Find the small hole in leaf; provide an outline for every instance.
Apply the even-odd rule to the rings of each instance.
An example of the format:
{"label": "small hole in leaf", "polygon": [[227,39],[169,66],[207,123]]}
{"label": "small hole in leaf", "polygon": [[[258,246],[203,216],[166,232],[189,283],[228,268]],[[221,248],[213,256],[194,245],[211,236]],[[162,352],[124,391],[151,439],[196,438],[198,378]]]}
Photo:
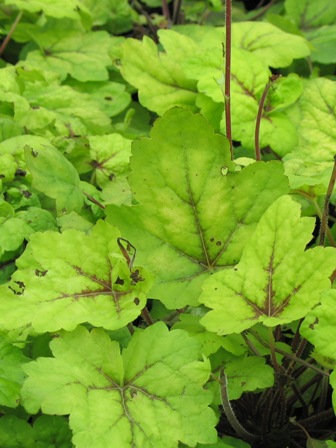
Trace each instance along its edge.
{"label": "small hole in leaf", "polygon": [[216,244],[217,246],[221,246],[222,242],[221,241],[217,241]]}
{"label": "small hole in leaf", "polygon": [[35,275],[39,277],[43,277],[47,274],[48,270],[41,271],[37,269],[35,269]]}
{"label": "small hole in leaf", "polygon": [[115,284],[124,285],[124,280],[122,279],[118,276],[117,281],[116,279]]}
{"label": "small hole in leaf", "polygon": [[140,301],[139,298],[135,298],[134,301],[135,305],[139,305]]}
{"label": "small hole in leaf", "polygon": [[214,242],[214,238],[212,238],[214,237],[210,238],[210,242]]}

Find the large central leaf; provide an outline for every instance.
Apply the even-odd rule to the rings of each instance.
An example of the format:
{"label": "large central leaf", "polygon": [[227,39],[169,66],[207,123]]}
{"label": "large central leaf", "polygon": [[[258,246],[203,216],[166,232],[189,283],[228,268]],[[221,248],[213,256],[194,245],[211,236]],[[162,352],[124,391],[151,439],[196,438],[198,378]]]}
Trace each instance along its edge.
{"label": "large central leaf", "polygon": [[170,308],[181,307],[187,304],[196,305],[202,280],[217,269],[229,268],[238,263],[244,246],[252,233],[258,220],[273,200],[287,191],[287,181],[282,172],[281,163],[255,163],[239,172],[234,172],[235,165],[230,161],[228,143],[225,137],[215,134],[205,119],[186,110],[176,108],[166,113],[164,117],[156,122],[150,137],[134,143],[131,164],[133,172],[129,179],[134,196],[141,205],[131,208],[108,207],[108,217],[138,249],[139,262],[152,270],[157,278],[152,294]]}
{"label": "large central leaf", "polygon": [[213,443],[216,439],[216,418],[212,410],[208,407],[212,398],[211,393],[202,387],[209,377],[210,365],[208,361],[199,362],[200,344],[181,330],[168,331],[164,324],[158,323],[143,331],[139,330],[134,334],[128,346],[121,355],[118,342],[110,340],[108,335],[102,329],[95,329],[90,333],[83,327],[78,327],[74,332],[62,335],[50,344],[55,358],[40,358],[36,361],[26,365],[25,370],[29,377],[23,388],[23,404],[29,412],[36,413],[40,407],[45,414],[70,414],[70,426],[74,434],[73,443],[79,448],[93,447],[98,448],[114,447],[123,448],[176,448],[179,440],[193,447],[198,443]]}

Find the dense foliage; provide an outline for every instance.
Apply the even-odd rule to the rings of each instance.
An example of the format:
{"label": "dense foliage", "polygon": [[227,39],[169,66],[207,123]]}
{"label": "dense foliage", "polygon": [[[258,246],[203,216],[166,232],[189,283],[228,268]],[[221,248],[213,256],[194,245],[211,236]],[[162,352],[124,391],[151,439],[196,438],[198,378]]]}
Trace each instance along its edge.
{"label": "dense foliage", "polygon": [[[234,448],[336,447],[336,373],[336,294],[333,285],[336,269],[334,203],[336,128],[336,4],[334,0],[309,0],[233,1],[231,48],[225,48],[225,4],[220,0],[0,0],[1,33],[0,96],[0,447],[4,448],[174,448],[181,447]],[[232,141],[226,138],[229,120],[224,59],[229,50],[232,60],[230,93]]]}

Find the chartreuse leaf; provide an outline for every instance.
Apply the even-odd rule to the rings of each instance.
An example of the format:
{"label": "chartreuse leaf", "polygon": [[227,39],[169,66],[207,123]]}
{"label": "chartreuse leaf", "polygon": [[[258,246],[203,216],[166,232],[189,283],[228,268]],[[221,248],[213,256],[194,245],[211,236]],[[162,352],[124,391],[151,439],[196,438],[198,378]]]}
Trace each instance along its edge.
{"label": "chartreuse leaf", "polygon": [[[107,132],[110,128],[110,119],[100,108],[99,103],[87,94],[78,92],[69,86],[60,85],[58,76],[49,72],[39,72],[25,65],[25,69],[17,69],[17,72],[11,73],[11,77],[15,79],[18,84],[24,84],[24,89],[23,96],[16,93],[0,91],[0,99],[13,104],[15,113],[14,116],[18,123],[25,129],[33,132],[50,136],[50,132],[67,136],[72,135],[86,135],[89,133],[101,134]],[[0,78],[6,78],[9,74],[0,70]],[[45,131],[49,125],[49,133]],[[15,90],[15,86],[10,87]]]}
{"label": "chartreuse leaf", "polygon": [[304,91],[298,102],[288,110],[286,112],[298,131],[299,140],[297,146],[291,153],[286,155],[284,159],[285,163],[285,170],[289,178],[292,188],[298,189],[310,186],[318,188],[320,185],[325,192],[329,183],[335,151],[336,133],[336,120],[335,116],[336,106],[336,82],[323,78],[318,78],[305,81],[304,87]]}
{"label": "chartreuse leaf", "polygon": [[65,78],[67,74],[78,80],[83,82],[90,81],[106,81],[108,77],[107,67],[111,64],[111,60],[108,54],[111,43],[111,39],[108,33],[104,31],[97,31],[67,36],[51,45],[45,48],[43,47],[39,50],[30,51],[26,58],[28,65],[41,70],[52,71],[60,74]]}
{"label": "chartreuse leaf", "polygon": [[284,32],[270,23],[252,21],[245,21],[232,24],[232,38],[233,46],[239,47],[255,54],[261,60],[265,62],[268,66],[275,67],[285,67],[290,65],[294,59],[306,57],[310,55],[310,48],[308,43],[303,37]]}
{"label": "chartreuse leaf", "polygon": [[155,123],[150,137],[134,142],[129,180],[135,199],[141,204],[131,208],[107,207],[107,216],[137,248],[141,264],[148,267],[157,277],[150,296],[158,298],[169,308],[179,308],[188,304],[197,305],[200,286],[204,279],[216,270],[234,266],[240,259],[242,250],[263,213],[276,198],[287,192],[287,180],[283,175],[281,166],[278,162],[253,164],[236,173],[230,157],[227,139],[215,134],[205,119],[186,110],[176,108],[169,111]]}
{"label": "chartreuse leaf", "polygon": [[[250,445],[243,441],[239,439],[227,436],[225,436],[221,439],[218,439],[217,443],[203,445],[205,444],[197,444],[196,447],[199,448],[250,448]],[[187,446],[183,444],[180,444],[179,447],[183,448],[187,448]]]}
{"label": "chartreuse leaf", "polygon": [[25,152],[27,166],[33,178],[33,185],[37,190],[41,191],[50,197],[56,200],[57,210],[61,212],[79,211],[82,207],[84,202],[84,195],[79,187],[80,181],[78,173],[71,163],[57,150],[51,146],[46,146],[37,150],[26,145]]}
{"label": "chartreuse leaf", "polygon": [[228,388],[228,395],[230,400],[237,400],[244,392],[251,391],[258,389],[264,389],[273,386],[274,382],[274,371],[272,367],[264,363],[267,361],[264,357],[251,356],[243,359],[234,360],[228,363],[225,367],[225,373],[227,378]]}
{"label": "chartreuse leaf", "polygon": [[334,310],[336,301],[336,290],[332,289],[323,293],[321,297],[321,304],[309,312],[302,323],[300,330],[301,334],[310,342],[313,344],[318,354],[324,357],[333,359],[336,363],[336,345],[335,340],[332,336],[336,323],[336,318]]}
{"label": "chartreuse leaf", "polygon": [[[306,57],[310,54],[310,47],[305,38],[289,33],[284,32],[275,26],[266,22],[244,21],[238,21],[232,24],[232,47],[243,49],[255,55],[266,65],[272,67],[285,67],[291,64],[294,59],[298,59]],[[174,30],[192,38],[198,45],[203,50],[211,48],[219,48],[225,32],[225,27],[211,27],[194,25],[174,26]]]}
{"label": "chartreuse leaf", "polygon": [[99,187],[103,188],[109,184],[116,176],[125,175],[129,170],[129,160],[131,153],[131,140],[125,138],[118,134],[109,134],[111,135],[97,136],[90,136],[88,140],[90,145],[90,156],[92,160],[92,165],[95,169],[95,173],[96,181]]}
{"label": "chartreuse leaf", "polygon": [[22,389],[23,404],[28,412],[35,413],[40,409],[47,414],[70,415],[69,425],[73,432],[73,443],[79,448],[91,446],[98,448],[113,446],[120,448],[127,448],[131,446],[163,448],[177,447],[179,441],[193,447],[197,443],[214,443],[217,437],[214,427],[216,420],[214,413],[209,407],[212,398],[211,393],[202,387],[209,377],[210,365],[208,361],[200,362],[199,344],[185,332],[180,330],[169,331],[163,323],[157,323],[144,330],[137,330],[121,354],[118,342],[110,340],[109,336],[101,329],[95,329],[90,332],[85,328],[80,326],[72,333],[63,333],[50,343],[54,358],[40,358],[36,361],[26,364],[25,371],[29,376]]}
{"label": "chartreuse leaf", "polygon": [[12,283],[2,287],[3,299],[0,305],[2,312],[2,324],[7,328],[16,328],[30,323],[36,331],[40,333],[61,329],[73,330],[78,323],[86,322],[109,329],[121,328],[138,317],[146,301],[146,293],[150,287],[150,277],[139,268],[130,271],[117,243],[118,231],[106,222],[99,221],[88,235],[74,229],[65,230],[62,234],[50,231],[31,235],[30,241],[24,253],[17,261],[18,270],[12,277]]}
{"label": "chartreuse leaf", "polygon": [[311,56],[311,60],[323,63],[332,63],[336,62],[336,58],[333,50],[336,36],[336,28],[335,24],[336,16],[336,4],[327,0],[322,0],[318,2],[312,2],[308,0],[303,0],[299,2],[292,0],[285,0],[285,6],[287,17],[292,21],[294,21],[296,26],[301,29],[304,35],[311,43],[313,48]]}
{"label": "chartreuse leaf", "polygon": [[19,403],[20,392],[25,376],[22,368],[22,364],[28,361],[27,357],[23,355],[22,351],[17,347],[8,342],[2,337],[0,337],[0,405],[13,408],[17,407]]}
{"label": "chartreuse leaf", "polygon": [[133,29],[133,20],[134,12],[127,0],[101,0],[98,2],[94,0],[82,0],[82,2],[89,10],[92,16],[93,24],[95,26],[100,26],[105,25],[112,34],[121,34]]}
{"label": "chartreuse leaf", "polygon": [[38,12],[42,12],[48,16],[59,18],[69,18],[73,19],[78,20],[79,16],[79,11],[81,10],[88,11],[80,0],[31,0],[28,2],[24,0],[4,0],[4,4],[16,6],[18,9],[28,11],[32,13]]}
{"label": "chartreuse leaf", "polygon": [[178,322],[174,324],[173,329],[182,329],[186,331],[202,344],[202,353],[207,356],[218,351],[221,347],[237,356],[243,355],[247,350],[246,344],[242,336],[234,334],[225,337],[216,335],[212,332],[208,332],[200,323],[200,316],[184,313],[179,318]]}
{"label": "chartreuse leaf", "polygon": [[329,275],[333,272],[336,260],[336,252],[331,248],[318,247],[304,251],[305,247],[311,239],[314,226],[314,219],[300,217],[300,206],[287,195],[276,200],[268,209],[260,220],[255,232],[245,246],[240,262],[233,270],[224,270],[215,274],[204,283],[200,301],[211,309],[201,321],[206,328],[219,334],[238,333],[262,321],[267,327],[290,322],[304,317],[319,301],[320,292],[330,287]]}
{"label": "chartreuse leaf", "polygon": [[[234,140],[241,141],[243,146],[248,149],[254,149],[255,123],[261,97],[271,74],[264,60],[260,59],[256,54],[243,48],[233,47],[232,52],[231,80],[232,132]],[[295,102],[302,92],[302,82],[297,75],[292,75],[286,78],[282,78],[274,84],[269,95],[266,110],[262,117],[260,131],[260,142],[261,148],[269,145],[278,153],[282,155],[288,152],[297,145],[297,133],[295,128],[288,117],[283,113],[283,109]],[[196,104],[211,121],[220,120],[220,130],[225,134],[224,99],[224,81],[221,42],[218,35],[217,46],[207,49],[209,51],[196,49],[193,55],[185,59],[182,65],[188,77],[197,80],[198,91],[210,98],[215,104],[205,101],[203,96],[198,96]]]}
{"label": "chartreuse leaf", "polygon": [[174,32],[176,38],[174,46],[166,48],[166,52],[159,52],[157,45],[149,38],[145,36],[142,42],[134,39],[127,39],[122,47],[122,60],[121,73],[125,79],[139,90],[139,99],[141,104],[151,110],[161,115],[173,106],[186,106],[196,111],[195,102],[197,94],[196,82],[190,79],[187,79],[183,70],[181,64],[187,54],[193,51],[195,45],[190,39]]}

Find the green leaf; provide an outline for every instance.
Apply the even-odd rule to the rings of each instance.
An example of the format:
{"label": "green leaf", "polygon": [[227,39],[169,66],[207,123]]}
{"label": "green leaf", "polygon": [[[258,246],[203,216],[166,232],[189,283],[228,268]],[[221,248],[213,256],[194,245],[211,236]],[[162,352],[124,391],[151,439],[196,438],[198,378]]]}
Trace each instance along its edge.
{"label": "green leaf", "polygon": [[121,34],[131,30],[133,26],[134,12],[127,0],[99,0],[99,3],[95,0],[81,0],[85,4],[92,16],[93,24],[95,27],[105,25],[112,34]]}
{"label": "green leaf", "polygon": [[324,25],[333,24],[336,17],[336,4],[327,0],[321,0],[318,2],[312,2],[309,0],[301,0],[299,3],[295,0],[285,0],[285,7],[287,15],[290,16],[291,20],[295,22],[300,28],[307,29]]}
{"label": "green leaf", "polygon": [[290,153],[285,156],[285,171],[289,178],[292,189],[298,189],[306,185],[311,186],[315,186],[323,185],[325,191],[329,183],[335,151],[336,133],[336,120],[335,115],[336,105],[336,82],[323,78],[319,78],[305,81],[304,87],[304,91],[298,102],[286,111],[289,118],[297,128],[299,137],[298,146]]}
{"label": "green leaf", "polygon": [[287,192],[287,181],[282,172],[281,166],[278,162],[253,164],[239,172],[230,172],[225,176],[222,169],[232,171],[236,168],[230,160],[227,140],[222,136],[216,135],[203,117],[182,109],[174,108],[155,123],[151,133],[151,137],[134,142],[129,180],[135,199],[141,204],[131,208],[107,207],[107,216],[138,249],[139,262],[155,273],[156,281],[150,296],[158,298],[169,308],[181,308],[188,304],[197,305],[201,284],[205,278],[217,270],[232,267],[239,261],[244,246],[250,237],[260,217],[274,199]]}
{"label": "green leaf", "polygon": [[74,434],[73,443],[79,448],[91,445],[100,448],[111,446],[126,448],[133,446],[164,448],[176,447],[179,440],[191,446],[197,443],[213,443],[217,436],[214,427],[216,420],[214,413],[208,406],[211,401],[211,393],[202,387],[209,377],[210,371],[209,362],[198,361],[200,355],[198,343],[181,330],[170,331],[161,323],[157,323],[144,330],[137,330],[121,355],[117,341],[111,341],[106,333],[100,329],[95,329],[90,332],[82,326],[71,333],[65,333],[50,343],[55,358],[41,358],[26,365],[25,370],[29,376],[22,389],[23,404],[29,412],[36,413],[40,407],[44,413],[59,414],[70,414],[70,426]]}
{"label": "green leaf", "polygon": [[91,133],[99,134],[107,132],[110,128],[110,118],[101,110],[98,102],[90,97],[90,95],[78,92],[69,86],[60,86],[56,75],[50,76],[50,72],[46,73],[40,74],[41,79],[37,80],[31,80],[24,78],[23,73],[31,73],[37,72],[25,64],[25,70],[21,70],[16,80],[20,83],[24,82],[24,93],[25,97],[11,94],[6,94],[4,99],[14,103],[15,117],[22,127],[35,133],[46,134],[50,137],[50,133],[55,134],[59,134],[67,136],[84,135]]}
{"label": "green leaf", "polygon": [[30,241],[24,253],[17,261],[18,270],[12,277],[12,284],[3,289],[3,299],[0,305],[2,312],[2,327],[15,328],[31,324],[35,331],[40,333],[62,329],[73,330],[79,323],[86,322],[109,329],[121,328],[138,317],[146,301],[146,293],[150,287],[151,279],[139,268],[135,268],[131,273],[117,243],[118,231],[107,223],[99,221],[88,235],[74,229],[65,230],[62,234],[50,231],[31,235]]}
{"label": "green leaf", "polygon": [[254,391],[258,389],[263,389],[274,386],[274,372],[273,368],[266,364],[266,359],[263,357],[253,356],[229,362],[225,367],[225,373],[227,377],[229,400],[237,400],[245,392],[250,391]]}
{"label": "green leaf", "polygon": [[74,445],[71,444],[71,432],[67,423],[62,417],[52,416],[41,416],[36,419],[33,427],[23,420],[13,415],[5,415],[0,418],[0,447],[7,448],[70,448]]}
{"label": "green leaf", "polygon": [[32,13],[38,12],[42,12],[48,16],[59,18],[69,18],[73,19],[78,20],[79,16],[79,11],[82,10],[88,12],[88,11],[80,0],[29,0],[28,2],[25,0],[4,0],[5,5],[12,5],[17,7],[18,9],[31,12]]}
{"label": "green leaf", "polygon": [[294,59],[307,57],[310,53],[310,48],[308,43],[303,37],[287,33],[269,23],[263,22],[251,22],[245,21],[232,24],[232,41],[234,46],[242,48],[255,54],[261,60],[265,62],[268,66],[275,67],[285,67],[290,65]]}
{"label": "green leaf", "polygon": [[312,2],[308,0],[303,0],[299,2],[292,0],[286,0],[285,5],[286,13],[290,20],[295,22],[296,26],[300,28],[312,46],[311,60],[326,64],[336,62],[335,55],[333,49],[335,44],[336,34],[336,28],[335,24],[336,16],[336,7],[335,3],[328,0],[322,0],[318,2]]}
{"label": "green leaf", "polygon": [[2,447],[9,448],[35,448],[36,446],[32,428],[27,422],[19,418],[14,415],[3,415],[0,419],[0,443]]}
{"label": "green leaf", "polygon": [[69,80],[68,85],[69,85],[79,92],[89,94],[91,98],[95,99],[104,113],[110,117],[114,117],[126,109],[129,105],[131,101],[131,96],[126,90],[126,86],[127,85],[115,82],[87,82],[85,83],[73,80]]}
{"label": "green leaf", "polygon": [[225,337],[219,336],[211,332],[206,331],[199,321],[201,317],[184,313],[179,317],[179,321],[173,325],[172,329],[181,329],[186,331],[198,341],[202,344],[202,353],[206,356],[216,352],[221,347],[237,356],[243,355],[246,351],[246,344],[241,335],[229,335]]}
{"label": "green leaf", "polygon": [[28,239],[29,236],[33,231],[31,227],[25,221],[14,216],[6,218],[4,217],[0,217],[0,255],[7,251],[14,251],[20,247],[25,239]]}
{"label": "green leaf", "polygon": [[38,448],[51,448],[55,447],[60,448],[71,448],[72,446],[71,439],[72,435],[68,424],[66,420],[60,417],[43,415],[37,418],[34,422],[33,429],[33,434],[35,439],[38,443]]}
{"label": "green leaf", "polygon": [[27,64],[31,67],[47,71],[53,71],[60,74],[64,78],[69,74],[74,78],[82,82],[93,81],[104,81],[108,79],[108,74],[107,67],[111,64],[111,60],[108,54],[111,43],[111,38],[107,32],[103,31],[96,31],[94,32],[67,36],[46,47],[44,46],[39,50],[30,51],[26,58]]}
{"label": "green leaf", "polygon": [[309,312],[305,318],[300,328],[300,331],[303,337],[313,344],[318,354],[322,356],[336,360],[336,344],[334,339],[332,336],[336,323],[336,317],[334,312],[336,296],[336,290],[334,289],[323,293],[321,297],[321,304]]}
{"label": "green leaf", "polygon": [[14,408],[18,406],[19,402],[21,388],[25,377],[24,373],[22,369],[22,364],[26,363],[28,359],[19,348],[6,341],[3,337],[0,337],[0,405]]}
{"label": "green leaf", "polygon": [[26,160],[27,166],[33,178],[33,186],[48,196],[56,200],[57,210],[61,212],[79,211],[82,207],[84,202],[84,196],[79,187],[80,180],[77,172],[71,163],[57,150],[51,146],[46,146],[39,149],[34,149],[26,145],[25,150]]}
{"label": "green leaf", "polygon": [[95,179],[99,187],[103,188],[106,186],[117,176],[125,175],[129,170],[129,160],[131,153],[131,141],[123,137],[119,134],[109,134],[111,135],[99,136],[93,136],[89,137],[91,163],[95,170]]}
{"label": "green leaf", "polygon": [[255,232],[245,246],[240,262],[233,270],[226,270],[216,273],[204,283],[200,301],[212,310],[200,321],[208,330],[223,334],[238,333],[252,326],[258,322],[263,322],[267,327],[292,322],[305,316],[319,301],[320,292],[330,287],[329,277],[333,272],[336,260],[336,252],[331,248],[316,247],[303,252],[311,239],[314,226],[314,219],[300,217],[300,206],[287,195],[275,200],[260,220]]}
{"label": "green leaf", "polygon": [[122,47],[123,52],[122,59],[121,73],[125,79],[139,90],[139,100],[142,105],[155,112],[161,115],[173,106],[187,106],[195,110],[195,102],[197,94],[196,84],[193,80],[187,79],[181,66],[181,64],[192,43],[189,39],[174,32],[176,40],[172,46],[165,40],[166,34],[160,31],[160,40],[165,48],[165,52],[159,52],[155,43],[149,38],[145,36],[142,42],[134,39],[127,39]]}
{"label": "green leaf", "polygon": [[[256,55],[243,49],[232,47],[231,81],[231,101],[232,111],[231,118],[233,139],[241,142],[246,149],[254,149],[254,140],[256,119],[262,94],[269,81],[270,72],[264,62],[259,59]],[[282,155],[294,148],[297,143],[297,133],[295,128],[288,117],[281,111],[295,102],[302,92],[302,83],[298,76],[291,75],[278,80],[271,89],[261,122],[260,133],[260,141],[261,147],[271,146],[276,152]],[[197,80],[197,87],[199,91],[209,97],[216,103],[222,104],[219,117],[221,130],[224,134],[226,125],[223,112],[224,108],[224,78],[221,60],[222,56],[218,51],[219,47],[211,51],[211,56],[207,53],[198,51],[194,56],[184,61],[183,66],[188,77]],[[204,108],[204,101],[203,97],[198,97],[195,105]],[[218,113],[216,108],[215,112],[218,121]],[[205,106],[209,108],[209,104]]]}

